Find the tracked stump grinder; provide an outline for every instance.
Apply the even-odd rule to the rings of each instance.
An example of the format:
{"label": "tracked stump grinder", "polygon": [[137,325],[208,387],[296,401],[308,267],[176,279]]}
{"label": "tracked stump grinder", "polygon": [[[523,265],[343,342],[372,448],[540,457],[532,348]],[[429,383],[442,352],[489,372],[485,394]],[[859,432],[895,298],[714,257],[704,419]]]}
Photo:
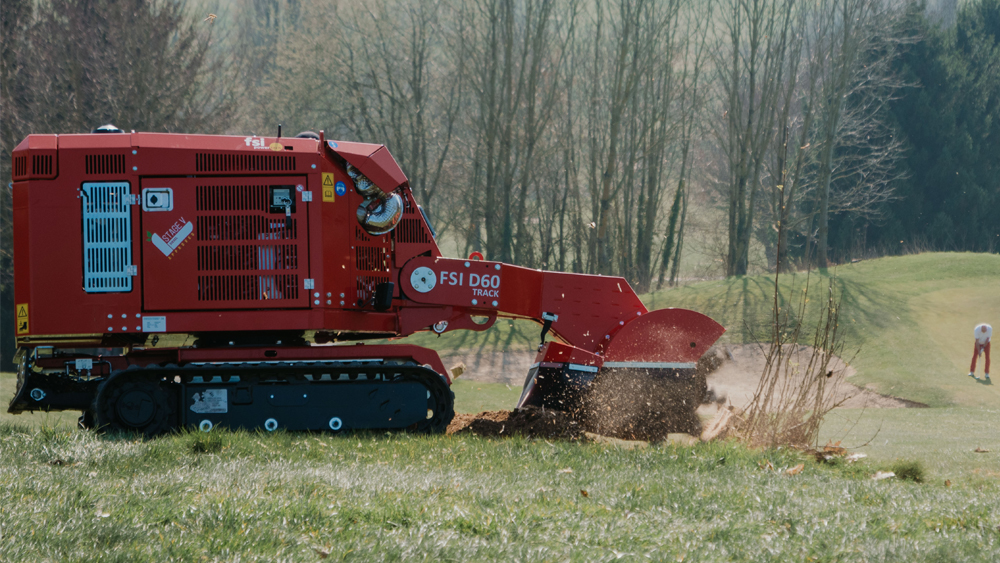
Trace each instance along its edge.
{"label": "tracked stump grinder", "polygon": [[340,432],[361,429],[407,429],[420,432],[443,432],[454,415],[451,376],[434,350],[406,344],[363,344],[427,331],[488,330],[498,318],[531,319],[541,324],[541,341],[518,404],[579,413],[597,388],[640,379],[657,382],[678,408],[693,412],[705,390],[695,371],[697,362],[725,329],[700,313],[681,309],[647,310],[624,278],[536,270],[483,259],[478,253],[463,260],[441,256],[434,232],[397,163],[383,145],[326,140],[321,132],[290,138],[138,133],[103,127],[90,134],[29,135],[12,153],[17,388],[7,412],[80,410],[82,426],[152,435],[182,428],[209,430],[215,426]]}

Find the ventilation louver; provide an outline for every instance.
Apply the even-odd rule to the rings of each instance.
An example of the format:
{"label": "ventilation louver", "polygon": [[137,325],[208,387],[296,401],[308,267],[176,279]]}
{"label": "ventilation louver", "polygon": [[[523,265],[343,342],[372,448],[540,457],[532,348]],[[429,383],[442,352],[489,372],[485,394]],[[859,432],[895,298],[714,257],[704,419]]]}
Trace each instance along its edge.
{"label": "ventilation louver", "polygon": [[287,171],[294,171],[296,167],[296,157],[272,154],[219,154],[199,153],[195,155],[196,161],[196,171],[201,172]]}
{"label": "ventilation louver", "polygon": [[125,174],[125,155],[103,154],[101,155],[85,155],[85,173],[88,175],[100,175]]}

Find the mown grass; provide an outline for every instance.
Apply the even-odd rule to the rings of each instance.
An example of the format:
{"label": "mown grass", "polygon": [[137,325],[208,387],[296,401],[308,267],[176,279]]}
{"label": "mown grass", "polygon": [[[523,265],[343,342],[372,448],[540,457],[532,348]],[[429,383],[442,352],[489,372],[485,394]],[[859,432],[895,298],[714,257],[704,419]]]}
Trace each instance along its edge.
{"label": "mown grass", "polygon": [[[450,560],[608,561],[612,560],[731,561],[985,561],[1000,558],[999,485],[990,482],[949,487],[868,479],[879,465],[819,465],[787,450],[755,451],[724,442],[687,447],[664,445],[638,450],[542,440],[367,434],[348,436],[237,433],[183,434],[147,441],[47,429],[32,430],[0,423],[0,529],[3,560],[193,561]],[[803,473],[789,477],[783,470],[805,462]]]}
{"label": "mown grass", "polygon": [[[875,409],[837,409],[826,415],[820,434],[820,443],[839,442],[855,451],[867,454],[873,463],[890,467],[899,462],[918,462],[923,468],[927,482],[941,485],[946,480],[968,483],[971,487],[982,482],[1000,483],[1000,434],[997,430],[997,421],[1000,416],[1000,406],[992,408]],[[977,448],[990,451],[976,453]]]}
{"label": "mown grass", "polygon": [[513,386],[500,383],[488,383],[459,379],[452,384],[452,389],[455,394],[455,411],[461,413],[477,413],[485,411],[510,410],[516,405],[522,390],[520,386]]}
{"label": "mown grass", "polygon": [[[1000,326],[1000,320],[992,317],[1000,313],[1000,255],[963,253],[931,253],[871,260],[810,274],[809,307],[804,319],[805,327],[815,326],[813,320],[824,305],[830,279],[841,299],[840,333],[857,374],[851,382],[887,394],[938,406],[995,406],[1000,404],[1000,389],[966,377],[972,350],[972,328],[981,321]],[[722,342],[744,343],[768,339],[774,276],[752,276],[706,282],[646,296],[647,307],[656,308],[670,306],[691,308],[709,314],[729,329]],[[784,312],[794,315],[797,298],[805,287],[807,274],[782,275],[780,303]],[[811,330],[804,330],[803,343],[811,343]]]}

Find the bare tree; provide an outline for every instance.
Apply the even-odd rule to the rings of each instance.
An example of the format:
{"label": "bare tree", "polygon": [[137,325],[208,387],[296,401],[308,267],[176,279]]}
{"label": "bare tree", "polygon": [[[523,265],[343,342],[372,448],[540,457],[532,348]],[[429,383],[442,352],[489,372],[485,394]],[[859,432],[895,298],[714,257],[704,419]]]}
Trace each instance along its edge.
{"label": "bare tree", "polygon": [[[817,264],[824,268],[829,260],[828,242],[830,213],[848,211],[860,214],[875,213],[878,204],[890,196],[899,146],[880,119],[893,91],[902,85],[890,70],[900,40],[893,34],[899,15],[898,9],[881,0],[822,0],[816,4],[813,31],[817,40],[813,55],[821,58],[820,71],[821,116],[816,141],[820,148],[817,176]],[[831,194],[831,187],[839,177],[849,186],[838,194]]]}
{"label": "bare tree", "polygon": [[408,176],[420,202],[429,210],[433,209],[450,161],[463,94],[467,45],[459,41],[455,55],[448,57],[447,26],[453,23],[456,15],[446,3],[438,1],[413,3],[394,0],[379,0],[347,8],[341,15],[342,43],[337,65],[327,72],[345,83],[341,125],[359,139],[378,139],[388,145]]}
{"label": "bare tree", "polygon": [[773,133],[781,84],[787,67],[786,60],[796,0],[727,0],[723,3],[722,26],[726,34],[720,41],[715,60],[717,73],[716,80],[720,91],[723,119],[715,131],[725,156],[728,172],[727,186],[728,214],[728,245],[725,267],[726,275],[743,275],[747,273],[749,251],[759,188],[764,171],[765,159],[774,139]]}
{"label": "bare tree", "polygon": [[577,17],[577,3],[572,1],[561,4],[553,0],[526,0],[522,2],[480,0],[470,8],[469,65],[471,95],[474,100],[471,128],[475,137],[471,188],[480,205],[486,238],[485,250],[491,258],[531,265],[532,236],[526,225],[532,183],[536,181],[538,152],[544,132],[551,122],[559,92],[560,76]]}

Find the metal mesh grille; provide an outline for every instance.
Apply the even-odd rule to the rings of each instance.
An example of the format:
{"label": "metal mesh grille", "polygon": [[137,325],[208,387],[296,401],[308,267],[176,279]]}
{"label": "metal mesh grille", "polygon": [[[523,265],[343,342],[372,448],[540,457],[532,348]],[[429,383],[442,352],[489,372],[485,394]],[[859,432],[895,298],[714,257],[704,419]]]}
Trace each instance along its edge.
{"label": "metal mesh grille", "polygon": [[129,208],[130,185],[126,182],[112,183],[84,183],[82,187],[83,258],[84,288],[87,293],[127,292],[132,290],[131,263],[131,214]]}
{"label": "metal mesh grille", "polygon": [[196,210],[201,211],[268,211],[268,186],[224,185],[222,186],[196,186]]}
{"label": "metal mesh grille", "polygon": [[397,242],[404,243],[430,243],[430,238],[425,231],[422,219],[410,218],[404,216],[394,231]]}
{"label": "metal mesh grille", "polygon": [[382,275],[357,276],[356,280],[357,284],[357,297],[359,303],[368,303],[374,297],[375,289],[378,284],[388,282],[390,279],[389,273]]}
{"label": "metal mesh grille", "polygon": [[292,240],[297,239],[297,230],[298,220],[293,217],[290,221],[290,229],[286,229],[285,217],[274,217],[243,215],[220,215],[218,216],[199,216],[196,220],[196,232],[198,241],[218,241],[255,240]]}
{"label": "metal mesh grille", "polygon": [[298,275],[218,275],[198,276],[198,300],[203,301],[249,301],[272,300],[293,300],[299,297],[299,279]]}
{"label": "metal mesh grille", "polygon": [[356,279],[357,303],[368,303],[373,297],[377,285],[389,281],[390,250],[387,236],[374,237],[369,235],[359,226],[355,224],[355,269],[359,274]]}
{"label": "metal mesh grille", "polygon": [[374,247],[358,246],[356,249],[356,269],[360,271],[385,272],[389,272],[388,257],[383,247]]}
{"label": "metal mesh grille", "polygon": [[198,248],[198,271],[210,271],[225,270],[229,271],[250,270],[293,270],[298,269],[298,248],[294,245],[235,245],[231,246],[202,246]]}

